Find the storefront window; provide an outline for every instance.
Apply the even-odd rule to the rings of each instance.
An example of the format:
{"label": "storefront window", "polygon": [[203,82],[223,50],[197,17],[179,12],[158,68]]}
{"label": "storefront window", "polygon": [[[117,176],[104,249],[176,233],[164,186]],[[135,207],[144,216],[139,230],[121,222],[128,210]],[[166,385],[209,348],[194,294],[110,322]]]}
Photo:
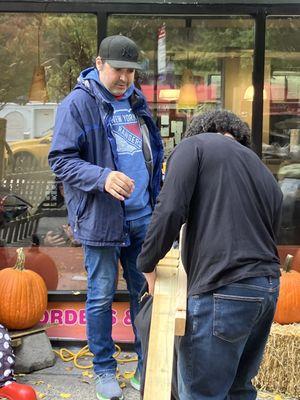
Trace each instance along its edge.
{"label": "storefront window", "polygon": [[141,49],[143,70],[138,76],[136,84],[142,89],[150,105],[160,127],[165,147],[165,155],[168,156],[171,151],[180,140],[192,115],[199,112],[215,108],[226,108],[236,113],[251,125],[252,104],[247,97],[247,88],[251,87],[252,77],[253,59],[254,22],[251,18],[237,17],[184,17],[179,18],[171,17],[114,15],[109,18],[108,29],[108,34],[117,34],[121,33],[130,37],[136,41]]}
{"label": "storefront window", "polygon": [[17,247],[25,247],[26,265],[40,272],[45,279],[49,290],[78,290],[86,288],[86,279],[81,246],[74,240],[67,222],[67,216],[62,187],[55,179],[48,166],[47,158],[51,142],[57,105],[72,89],[81,70],[91,65],[97,51],[97,19],[95,15],[79,14],[38,14],[6,13],[0,15],[0,68],[1,72],[0,97],[0,268],[14,265]]}
{"label": "storefront window", "polygon": [[284,195],[282,223],[280,234],[280,244],[288,245],[286,251],[293,252],[300,246],[300,101],[300,63],[299,59],[300,45],[300,16],[296,17],[268,17],[267,22],[265,72],[264,105],[263,138],[263,160],[278,180]]}

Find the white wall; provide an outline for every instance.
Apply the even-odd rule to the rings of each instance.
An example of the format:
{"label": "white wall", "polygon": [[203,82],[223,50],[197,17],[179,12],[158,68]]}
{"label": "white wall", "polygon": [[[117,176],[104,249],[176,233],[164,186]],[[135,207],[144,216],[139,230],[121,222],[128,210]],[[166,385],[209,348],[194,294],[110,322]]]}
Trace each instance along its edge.
{"label": "white wall", "polygon": [[6,139],[8,142],[34,138],[43,136],[46,132],[54,126],[55,116],[58,104],[54,103],[28,103],[24,105],[20,105],[12,103],[7,103],[1,111],[0,109],[0,118],[4,118],[7,119]]}

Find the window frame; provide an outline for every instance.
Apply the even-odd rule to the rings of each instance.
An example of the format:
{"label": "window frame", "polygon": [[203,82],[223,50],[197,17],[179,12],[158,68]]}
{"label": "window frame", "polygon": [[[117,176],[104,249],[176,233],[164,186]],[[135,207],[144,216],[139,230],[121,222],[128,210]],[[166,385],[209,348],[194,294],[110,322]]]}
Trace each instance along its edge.
{"label": "window frame", "polygon": [[[178,17],[187,16],[194,18],[208,16],[246,16],[254,19],[255,36],[254,40],[253,73],[254,97],[252,107],[252,138],[253,148],[258,155],[262,157],[263,98],[265,55],[265,45],[266,23],[267,17],[274,15],[279,16],[300,15],[300,1],[287,4],[283,0],[282,3],[264,5],[239,3],[235,4],[207,4],[203,3],[199,4],[161,4],[152,2],[140,4],[136,2],[132,3],[111,1],[110,3],[103,3],[87,0],[72,0],[65,2],[47,0],[36,2],[25,0],[14,1],[0,0],[0,13],[43,13],[47,14],[58,13],[75,13],[95,14],[97,18],[97,38],[98,48],[102,39],[106,36],[108,19],[111,15],[118,14],[145,15],[170,16]],[[81,291],[79,296],[74,294],[72,290],[49,292],[49,301],[86,301],[86,291]],[[115,297],[115,301],[128,301],[129,297],[127,291],[118,291]]]}

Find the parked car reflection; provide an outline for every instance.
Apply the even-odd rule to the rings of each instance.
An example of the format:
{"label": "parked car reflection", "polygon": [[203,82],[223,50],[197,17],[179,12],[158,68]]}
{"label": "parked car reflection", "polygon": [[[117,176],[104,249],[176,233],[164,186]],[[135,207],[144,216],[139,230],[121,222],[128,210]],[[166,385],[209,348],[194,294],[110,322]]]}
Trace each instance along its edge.
{"label": "parked car reflection", "polygon": [[279,184],[283,193],[283,203],[282,220],[279,237],[279,244],[300,245],[300,163],[293,163],[281,167],[278,172],[278,176]]}
{"label": "parked car reflection", "polygon": [[23,172],[48,169],[48,154],[50,149],[50,145],[52,140],[52,131],[48,132],[43,137],[26,140],[17,141],[7,144],[8,148],[6,157],[8,161],[8,168],[14,172]]}

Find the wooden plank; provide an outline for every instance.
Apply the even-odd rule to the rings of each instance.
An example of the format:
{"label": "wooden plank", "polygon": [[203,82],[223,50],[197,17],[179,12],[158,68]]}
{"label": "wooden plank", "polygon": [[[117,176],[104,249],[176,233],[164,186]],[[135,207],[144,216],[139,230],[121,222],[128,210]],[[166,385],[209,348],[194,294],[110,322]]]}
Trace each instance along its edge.
{"label": "wooden plank", "polygon": [[179,263],[178,257],[177,259],[173,258],[164,258],[162,259],[161,259],[157,265],[158,266],[162,266],[173,267],[177,268]]}
{"label": "wooden plank", "polygon": [[179,247],[179,253],[180,259],[179,257],[178,275],[177,296],[176,300],[175,323],[175,336],[184,336],[185,332],[186,324],[187,297],[187,277],[186,272],[183,265],[181,255],[183,243],[184,238],[186,229],[186,223],[181,228],[180,234]]}
{"label": "wooden plank", "polygon": [[176,300],[175,323],[175,336],[184,336],[185,332],[186,324],[187,297],[187,276],[182,263],[181,258],[179,261],[178,272],[177,291]]}
{"label": "wooden plank", "polygon": [[[170,400],[173,364],[174,344],[174,335],[181,336],[185,335],[186,317],[187,291],[187,277],[180,257],[180,253],[178,249],[173,249],[157,264],[157,277],[154,290],[153,304],[149,339],[147,365],[145,381],[144,400],[151,400],[155,399],[164,400]],[[182,237],[182,231],[180,236]]]}
{"label": "wooden plank", "polygon": [[179,259],[179,249],[171,249],[166,255],[164,258],[172,258]]}
{"label": "wooden plank", "polygon": [[173,267],[163,266],[157,268],[157,278],[155,286],[153,304],[148,351],[147,368],[146,372],[144,396],[144,400],[151,400],[155,399],[164,400],[170,400],[172,373],[174,345],[175,323],[175,308],[178,276],[178,269]]}
{"label": "wooden plank", "polygon": [[20,338],[26,336],[36,333],[44,331],[47,329],[57,325],[58,324],[52,324],[48,323],[43,325],[38,324],[30,328],[22,330],[9,330],[9,334],[12,340],[13,339]]}

